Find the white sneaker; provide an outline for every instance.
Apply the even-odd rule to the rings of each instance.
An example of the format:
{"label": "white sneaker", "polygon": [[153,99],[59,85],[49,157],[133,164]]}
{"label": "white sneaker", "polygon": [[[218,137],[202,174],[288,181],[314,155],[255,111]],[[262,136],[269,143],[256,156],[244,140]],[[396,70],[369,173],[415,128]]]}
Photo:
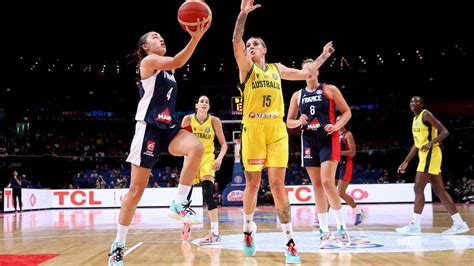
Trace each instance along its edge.
{"label": "white sneaker", "polygon": [[404,226],[405,227],[396,228],[396,232],[403,234],[412,235],[417,235],[421,233],[421,227],[417,225],[414,224],[412,220],[408,225]]}
{"label": "white sneaker", "polygon": [[330,232],[323,232],[320,228],[320,242],[319,247],[320,249],[324,249],[325,247],[331,243],[334,238]]}
{"label": "white sneaker", "polygon": [[443,232],[442,234],[449,235],[460,234],[468,232],[470,230],[466,222],[463,222],[459,224],[453,223],[453,224],[450,228]]}

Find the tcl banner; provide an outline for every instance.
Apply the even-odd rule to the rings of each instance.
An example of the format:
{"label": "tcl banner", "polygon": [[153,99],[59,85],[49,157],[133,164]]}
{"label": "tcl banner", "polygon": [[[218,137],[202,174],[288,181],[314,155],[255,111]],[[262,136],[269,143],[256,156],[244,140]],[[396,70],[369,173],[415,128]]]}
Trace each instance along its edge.
{"label": "tcl banner", "polygon": [[[46,190],[22,189],[22,193],[23,209],[38,209],[61,208],[92,208],[115,207],[120,207],[123,199],[129,189],[83,189],[67,190],[63,189],[59,190]],[[178,188],[146,188],[138,207],[167,207],[175,197]],[[202,206],[202,189],[199,187],[194,187],[191,199],[192,201],[191,206]],[[12,189],[6,188],[5,191],[4,211],[13,211]]]}
{"label": "tcl banner", "polygon": [[[22,189],[22,210],[42,209],[46,209],[51,208],[51,190],[33,189]],[[15,209],[13,203],[13,197],[11,188],[4,188],[4,198],[3,207],[5,212],[10,211],[14,211]]]}
{"label": "tcl banner", "polygon": [[[354,184],[347,187],[346,193],[352,197],[357,203],[380,203],[413,202],[415,196],[413,188],[414,188],[414,184],[360,184],[362,185]],[[311,185],[307,185],[305,186],[286,186],[286,190],[289,197],[290,204],[315,204],[313,189]],[[429,182],[425,188],[424,193],[426,202],[432,202],[431,185]]]}

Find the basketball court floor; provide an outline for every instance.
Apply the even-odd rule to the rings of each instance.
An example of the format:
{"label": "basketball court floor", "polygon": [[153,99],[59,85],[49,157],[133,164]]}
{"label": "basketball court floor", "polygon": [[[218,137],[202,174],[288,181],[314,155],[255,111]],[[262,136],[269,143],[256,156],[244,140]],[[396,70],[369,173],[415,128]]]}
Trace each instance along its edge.
{"label": "basketball court floor", "polygon": [[[315,208],[311,205],[292,206],[292,219],[295,232],[294,237],[304,265],[474,265],[474,205],[458,205],[458,209],[463,218],[473,229],[466,234],[449,236],[440,233],[450,227],[453,222],[441,204],[426,204],[422,219],[422,234],[415,236],[403,236],[394,232],[395,228],[407,224],[411,218],[412,204],[368,204],[360,205],[368,216],[360,226],[353,226],[354,214],[347,205],[342,206],[352,242],[350,247],[342,249],[334,245],[322,250],[318,248],[318,228],[312,225],[315,219]],[[270,206],[259,206],[254,217],[258,227],[256,242],[257,254],[253,257],[246,257],[242,251],[242,209],[238,207],[224,207],[219,209],[220,229],[222,241],[219,245],[207,246],[196,245],[198,239],[209,233],[209,222],[206,211],[201,208],[193,208],[196,212],[204,217],[204,224],[192,228],[191,242],[181,242],[180,235],[182,224],[167,217],[167,208],[138,208],[127,238],[125,265],[284,265],[284,238],[274,208]],[[47,210],[0,214],[0,227],[2,231],[0,238],[0,265],[106,265],[110,245],[115,237],[119,209],[68,209],[66,210]],[[330,214],[330,225],[336,224],[333,218]]]}

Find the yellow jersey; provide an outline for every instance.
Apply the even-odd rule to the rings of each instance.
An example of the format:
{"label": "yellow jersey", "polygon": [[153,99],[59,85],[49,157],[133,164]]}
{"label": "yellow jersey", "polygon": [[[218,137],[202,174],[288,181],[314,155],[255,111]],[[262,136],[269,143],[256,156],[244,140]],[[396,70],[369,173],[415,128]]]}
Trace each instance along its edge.
{"label": "yellow jersey", "polygon": [[282,121],[284,114],[284,103],[281,82],[280,72],[275,64],[265,64],[265,70],[260,68],[257,64],[254,63],[246,79],[240,86],[241,92],[243,99],[243,123],[273,123],[277,121]]}
{"label": "yellow jersey", "polygon": [[[414,139],[414,143],[417,148],[420,148],[427,143],[438,136],[438,130],[430,124],[426,124],[423,120],[423,114],[428,111],[424,108],[417,117],[416,115],[413,119],[412,127],[412,131]],[[432,146],[439,146],[439,143],[437,143]]]}
{"label": "yellow jersey", "polygon": [[191,125],[193,132],[194,133],[196,137],[198,137],[203,144],[204,146],[204,152],[207,153],[214,153],[214,143],[215,131],[213,127],[211,115],[208,115],[206,119],[201,123],[197,118],[197,114],[193,114],[191,118]]}

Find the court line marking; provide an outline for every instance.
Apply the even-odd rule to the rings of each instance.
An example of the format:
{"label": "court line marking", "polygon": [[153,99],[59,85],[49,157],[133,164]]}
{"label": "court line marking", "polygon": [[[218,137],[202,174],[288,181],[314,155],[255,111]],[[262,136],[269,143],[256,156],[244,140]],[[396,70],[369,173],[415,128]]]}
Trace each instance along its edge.
{"label": "court line marking", "polygon": [[124,256],[126,256],[134,250],[141,246],[144,242],[140,242],[138,243],[129,249],[124,253]]}

